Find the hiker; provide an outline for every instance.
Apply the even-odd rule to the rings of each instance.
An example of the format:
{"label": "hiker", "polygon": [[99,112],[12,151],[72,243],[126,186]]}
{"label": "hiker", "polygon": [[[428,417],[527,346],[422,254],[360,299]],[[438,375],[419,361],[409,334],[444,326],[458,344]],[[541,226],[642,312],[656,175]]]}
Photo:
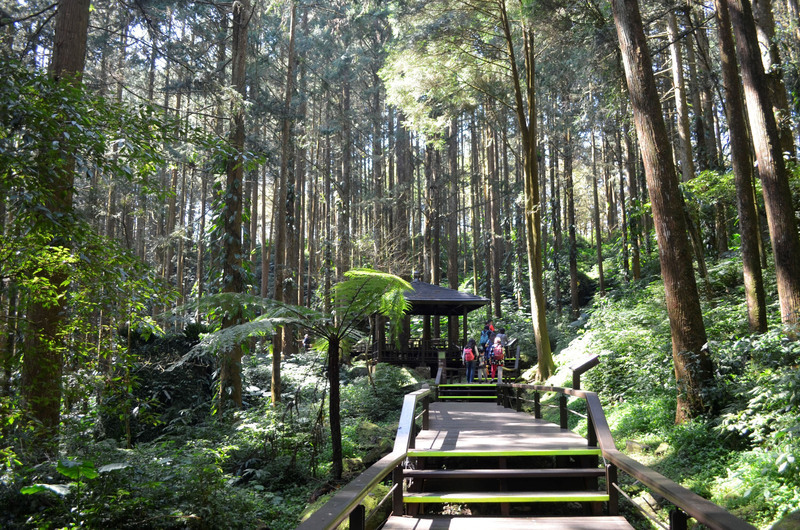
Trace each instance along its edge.
{"label": "hiker", "polygon": [[487,351],[493,343],[494,338],[495,334],[494,329],[492,325],[492,321],[488,320],[485,325],[481,333],[479,341],[480,348],[479,351],[482,352],[488,361],[488,356]]}
{"label": "hiker", "polygon": [[490,378],[494,380],[497,376],[498,366],[502,366],[504,355],[502,337],[496,336],[490,350],[490,357],[489,361],[490,373]]}
{"label": "hiker", "polygon": [[494,338],[501,338],[501,342],[503,347],[504,352],[506,348],[508,343],[508,335],[507,337],[505,328],[501,327],[502,328],[499,328],[497,333]]}
{"label": "hiker", "polygon": [[487,366],[485,358],[483,355],[478,355],[476,362],[477,363],[476,372],[476,377],[479,382],[488,382],[487,370]]}
{"label": "hiker", "polygon": [[467,383],[473,383],[475,376],[475,369],[477,353],[476,343],[474,339],[470,338],[462,353],[462,361],[466,369],[466,379]]}

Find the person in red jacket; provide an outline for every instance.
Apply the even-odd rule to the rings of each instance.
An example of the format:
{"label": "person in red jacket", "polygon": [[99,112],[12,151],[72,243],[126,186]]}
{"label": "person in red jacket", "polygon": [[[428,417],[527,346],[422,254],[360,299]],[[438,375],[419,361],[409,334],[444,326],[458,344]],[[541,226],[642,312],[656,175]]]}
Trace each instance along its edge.
{"label": "person in red jacket", "polygon": [[475,339],[470,338],[462,353],[462,360],[466,370],[466,377],[467,383],[474,383],[476,360],[478,354]]}
{"label": "person in red jacket", "polygon": [[490,358],[490,378],[494,380],[497,376],[497,367],[503,363],[504,354],[502,341],[501,337],[496,336],[493,344],[491,347]]}

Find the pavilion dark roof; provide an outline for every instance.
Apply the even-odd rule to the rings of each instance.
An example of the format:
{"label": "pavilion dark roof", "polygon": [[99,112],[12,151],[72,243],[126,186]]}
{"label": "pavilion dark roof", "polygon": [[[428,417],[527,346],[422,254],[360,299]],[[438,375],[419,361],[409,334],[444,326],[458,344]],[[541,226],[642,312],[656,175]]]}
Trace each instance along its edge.
{"label": "pavilion dark roof", "polygon": [[405,299],[411,303],[411,308],[407,314],[416,315],[461,316],[466,312],[470,312],[491,302],[486,298],[415,280],[411,282],[413,290],[404,292]]}

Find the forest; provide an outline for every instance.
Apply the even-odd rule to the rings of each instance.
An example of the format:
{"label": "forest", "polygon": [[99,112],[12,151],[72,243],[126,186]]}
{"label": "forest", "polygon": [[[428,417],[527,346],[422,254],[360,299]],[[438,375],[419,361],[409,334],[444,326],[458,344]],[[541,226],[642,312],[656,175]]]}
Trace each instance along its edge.
{"label": "forest", "polygon": [[[335,491],[391,449],[403,395],[433,381],[428,370],[367,363],[362,352],[370,315],[384,314],[393,338],[403,331],[404,293],[413,278],[488,298],[488,306],[469,315],[469,335],[476,340],[487,318],[503,326],[521,344],[522,380],[569,387],[566,366],[580,355],[599,354],[601,363],[586,374],[583,387],[599,394],[620,449],[759,528],[794,528],[800,518],[800,180],[800,11],[797,0],[328,0],[207,0],[203,2],[150,0],[0,0],[0,528],[293,528]],[[432,322],[435,336],[447,337],[453,325],[445,318]],[[632,483],[626,486],[631,497],[663,512]],[[637,528],[655,527],[630,515]]]}

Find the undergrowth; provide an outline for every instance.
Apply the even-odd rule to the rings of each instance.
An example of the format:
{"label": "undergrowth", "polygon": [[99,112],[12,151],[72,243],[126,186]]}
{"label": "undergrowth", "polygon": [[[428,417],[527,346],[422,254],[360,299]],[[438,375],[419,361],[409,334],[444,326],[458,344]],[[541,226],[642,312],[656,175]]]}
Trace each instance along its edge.
{"label": "undergrowth", "polygon": [[[760,528],[768,528],[787,514],[800,510],[800,421],[797,417],[800,403],[800,342],[788,339],[777,321],[778,308],[773,304],[769,308],[772,325],[766,334],[751,334],[747,329],[738,257],[733,253],[708,267],[715,298],[702,301],[710,349],[716,373],[715,384],[709,391],[715,409],[706,416],[676,426],[675,421],[676,396],[668,324],[661,282],[633,284],[603,298],[596,297],[587,325],[575,338],[583,351],[601,354],[601,365],[584,375],[585,388],[600,393],[618,448]],[[767,286],[774,289],[774,279],[767,274]]]}
{"label": "undergrowth", "polygon": [[[188,423],[172,420],[158,424],[154,439],[125,448],[124,439],[85,437],[87,421],[80,424],[83,431],[64,432],[64,456],[54,461],[33,466],[9,447],[2,452],[0,491],[0,528],[228,528],[286,530],[296,527],[311,500],[322,498],[339,486],[329,481],[331,451],[327,425],[327,400],[323,398],[327,383],[318,356],[312,353],[296,355],[284,362],[282,403],[273,407],[269,400],[269,358],[255,355],[245,360],[246,409],[221,416],[211,416],[211,395],[206,396],[204,421]],[[344,367],[342,378],[342,415],[347,479],[390,451],[404,394],[418,388],[418,378],[412,371],[381,365],[370,380],[364,367]],[[165,417],[174,417],[174,411],[164,411]]]}

